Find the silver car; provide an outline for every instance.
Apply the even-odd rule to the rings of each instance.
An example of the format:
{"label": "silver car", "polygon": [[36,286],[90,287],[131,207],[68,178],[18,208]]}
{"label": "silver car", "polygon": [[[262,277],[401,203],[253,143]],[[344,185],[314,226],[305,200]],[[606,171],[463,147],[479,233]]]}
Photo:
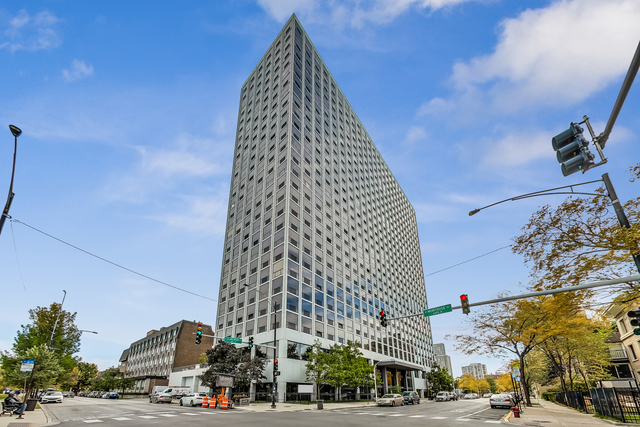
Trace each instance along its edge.
{"label": "silver car", "polygon": [[378,406],[403,406],[404,404],[404,399],[402,395],[398,394],[386,394],[379,398],[377,402]]}
{"label": "silver car", "polygon": [[502,407],[511,408],[513,402],[511,394],[506,393],[499,394],[495,394],[490,397],[490,408]]}
{"label": "silver car", "polygon": [[190,393],[186,395],[180,399],[180,406],[201,406],[203,402],[203,399],[206,395],[207,397],[206,393],[199,392],[197,393]]}

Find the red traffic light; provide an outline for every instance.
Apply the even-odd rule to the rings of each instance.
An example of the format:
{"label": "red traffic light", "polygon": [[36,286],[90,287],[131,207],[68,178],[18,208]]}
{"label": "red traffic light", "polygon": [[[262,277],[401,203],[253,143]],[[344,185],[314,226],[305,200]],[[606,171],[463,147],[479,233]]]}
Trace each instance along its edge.
{"label": "red traffic light", "polygon": [[201,327],[202,327],[202,322],[198,322],[198,326]]}
{"label": "red traffic light", "polygon": [[277,365],[278,361],[277,359],[276,359],[274,359],[274,363],[276,363]]}
{"label": "red traffic light", "polygon": [[384,311],[382,311],[379,313],[381,317],[384,317],[385,315]]}
{"label": "red traffic light", "polygon": [[464,294],[460,296],[461,301],[465,301],[467,300],[467,296],[468,295]]}

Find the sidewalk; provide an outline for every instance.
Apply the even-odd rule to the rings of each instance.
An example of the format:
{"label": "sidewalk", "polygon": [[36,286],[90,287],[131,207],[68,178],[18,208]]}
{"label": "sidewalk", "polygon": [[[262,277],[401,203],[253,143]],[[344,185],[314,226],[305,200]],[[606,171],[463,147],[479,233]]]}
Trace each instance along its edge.
{"label": "sidewalk", "polygon": [[22,419],[17,419],[19,415],[8,416],[10,415],[4,415],[0,417],[0,427],[40,427],[42,426],[58,424],[58,421],[49,413],[42,409],[36,409],[33,411],[25,411]]}
{"label": "sidewalk", "polygon": [[543,400],[535,401],[542,406],[523,407],[524,413],[521,414],[519,419],[512,416],[508,417],[508,422],[515,425],[528,426],[536,426],[555,427],[559,426],[578,427],[602,427],[614,425],[623,425],[625,424],[608,421],[594,417],[592,414],[584,414],[573,409],[551,402]]}

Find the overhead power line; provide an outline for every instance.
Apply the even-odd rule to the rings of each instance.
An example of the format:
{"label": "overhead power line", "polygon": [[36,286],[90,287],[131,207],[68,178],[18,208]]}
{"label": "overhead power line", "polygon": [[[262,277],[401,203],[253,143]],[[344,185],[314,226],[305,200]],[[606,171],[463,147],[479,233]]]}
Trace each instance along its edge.
{"label": "overhead power line", "polygon": [[192,295],[215,302],[217,302],[217,300],[170,284],[138,272],[106,259],[69,243],[23,222],[12,218],[11,221],[21,224],[29,228],[75,249],[100,260],[139,276],[163,285]]}
{"label": "overhead power line", "polygon": [[424,276],[427,277],[449,269],[456,267],[469,262],[480,258],[490,254],[494,253],[503,249],[511,247],[511,245],[506,245],[508,246],[505,246],[478,256],[462,262],[445,268],[431,273]]}

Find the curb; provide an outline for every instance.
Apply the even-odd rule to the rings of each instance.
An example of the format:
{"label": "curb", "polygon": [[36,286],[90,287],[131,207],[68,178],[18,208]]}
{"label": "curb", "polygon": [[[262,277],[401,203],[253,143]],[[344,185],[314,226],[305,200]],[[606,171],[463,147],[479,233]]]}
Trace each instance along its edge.
{"label": "curb", "polygon": [[47,421],[46,426],[52,425],[56,425],[61,423],[61,422],[54,414],[49,411],[49,409],[45,409],[45,405],[40,405],[40,409],[44,414]]}

